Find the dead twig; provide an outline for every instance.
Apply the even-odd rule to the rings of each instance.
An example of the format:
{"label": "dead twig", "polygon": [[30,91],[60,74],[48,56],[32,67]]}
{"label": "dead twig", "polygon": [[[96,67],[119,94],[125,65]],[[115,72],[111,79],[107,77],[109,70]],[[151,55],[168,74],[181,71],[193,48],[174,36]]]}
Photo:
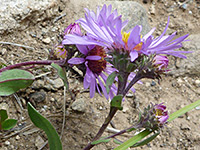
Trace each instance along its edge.
{"label": "dead twig", "polygon": [[17,102],[21,109],[22,112],[24,109],[20,100],[20,99],[16,93],[13,94],[13,95],[17,101]]}
{"label": "dead twig", "polygon": [[7,136],[1,137],[1,140],[5,140],[17,135],[22,132],[26,131],[28,129],[34,125],[32,124],[28,125],[28,126],[23,128],[23,129],[19,131],[14,133]]}
{"label": "dead twig", "polygon": [[7,42],[0,41],[0,44],[11,45],[25,48],[29,49],[34,50],[34,48],[29,46],[24,45],[15,43]]}
{"label": "dead twig", "polygon": [[66,110],[66,88],[64,85],[64,98],[63,111],[64,111],[63,114],[63,119],[62,128],[60,136],[60,139],[62,139],[62,137],[64,129],[65,124]]}

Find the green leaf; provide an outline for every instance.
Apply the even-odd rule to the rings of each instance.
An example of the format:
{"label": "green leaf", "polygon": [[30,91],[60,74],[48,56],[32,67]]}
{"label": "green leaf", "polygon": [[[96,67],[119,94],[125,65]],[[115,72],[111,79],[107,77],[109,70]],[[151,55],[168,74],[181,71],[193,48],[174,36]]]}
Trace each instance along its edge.
{"label": "green leaf", "polygon": [[150,131],[146,129],[146,130],[143,131],[131,138],[113,150],[127,150],[127,148],[128,148],[135,144],[139,141],[143,139],[143,138],[148,135],[153,131]]}
{"label": "green leaf", "polygon": [[115,72],[111,73],[108,77],[106,81],[106,90],[108,94],[110,91],[110,89],[113,83],[114,83],[115,77],[118,75],[116,74],[118,73]]}
{"label": "green leaf", "polygon": [[68,81],[66,76],[66,72],[63,70],[64,69],[57,64],[53,63],[50,65],[53,67],[57,70],[59,77],[63,80],[64,84],[64,85],[66,88],[67,90],[69,86],[68,85]]}
{"label": "green leaf", "polygon": [[117,144],[122,144],[122,142],[118,141],[120,140],[114,139],[113,142]]}
{"label": "green leaf", "polygon": [[2,123],[2,129],[4,130],[8,130],[12,128],[17,124],[17,120],[15,119],[6,119],[8,120],[4,120]]}
{"label": "green leaf", "polygon": [[130,128],[132,129],[128,129],[127,132],[133,132],[131,131],[136,130],[136,128]]}
{"label": "green leaf", "polygon": [[110,141],[112,139],[102,139],[94,141],[90,144],[95,145],[101,143],[106,143]]}
{"label": "green leaf", "polygon": [[119,109],[120,110],[122,110],[123,109],[121,105],[122,100],[123,96],[122,95],[118,95],[114,97],[113,98],[111,101],[111,107],[115,107]]}
{"label": "green leaf", "polygon": [[61,142],[58,134],[50,122],[35,110],[35,109],[29,102],[28,105],[28,113],[31,120],[34,124],[34,125],[43,130],[44,130],[48,138],[48,142],[49,144],[50,150],[62,150],[62,144]]}
{"label": "green leaf", "polygon": [[200,100],[197,100],[197,101],[186,106],[171,114],[170,115],[168,119],[168,123],[169,122],[182,115],[187,112],[200,105]]}
{"label": "green leaf", "polygon": [[157,137],[160,133],[161,132],[158,132],[156,133],[144,140],[135,144],[132,146],[131,145],[131,149],[133,147],[137,147],[142,146],[150,142]]}
{"label": "green leaf", "polygon": [[0,76],[0,96],[8,96],[16,92],[21,89],[25,88],[32,84],[35,78],[34,79],[34,75],[27,71],[18,69],[11,69],[13,70],[8,70],[1,73]]}
{"label": "green leaf", "polygon": [[1,109],[0,112],[0,123],[1,123],[8,118],[7,111],[3,109]]}

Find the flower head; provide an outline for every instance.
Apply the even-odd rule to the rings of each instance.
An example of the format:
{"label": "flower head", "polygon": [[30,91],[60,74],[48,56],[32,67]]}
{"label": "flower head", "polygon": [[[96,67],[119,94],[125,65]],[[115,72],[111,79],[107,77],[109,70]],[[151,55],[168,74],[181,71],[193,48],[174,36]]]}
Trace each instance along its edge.
{"label": "flower head", "polygon": [[161,103],[162,104],[156,104],[153,109],[153,112],[157,121],[159,126],[163,126],[167,121],[169,117],[168,113],[169,112],[164,110],[166,110],[166,106]]}
{"label": "flower head", "polygon": [[144,111],[141,116],[140,119],[140,121],[138,123],[138,127],[141,128],[141,127],[144,128],[152,130],[156,130],[163,127],[167,122],[168,118],[169,118],[168,111],[166,111],[166,106],[161,103],[162,104],[158,104],[154,105],[152,104],[148,106],[148,107],[144,109]]}
{"label": "flower head", "polygon": [[73,65],[85,63],[86,69],[86,73],[84,77],[84,88],[86,89],[90,87],[90,96],[91,98],[94,97],[95,92],[96,88],[101,95],[101,93],[98,84],[98,82],[100,86],[103,93],[107,99],[112,99],[114,95],[116,92],[116,87],[113,83],[113,86],[112,86],[109,94],[108,95],[106,91],[105,84],[107,79],[107,75],[111,74],[114,71],[116,71],[116,69],[112,68],[106,61],[104,58],[106,57],[105,51],[101,46],[93,45],[88,46],[82,45],[77,45],[77,46],[79,50],[84,56],[81,58],[72,58],[67,62],[70,64],[75,64]]}

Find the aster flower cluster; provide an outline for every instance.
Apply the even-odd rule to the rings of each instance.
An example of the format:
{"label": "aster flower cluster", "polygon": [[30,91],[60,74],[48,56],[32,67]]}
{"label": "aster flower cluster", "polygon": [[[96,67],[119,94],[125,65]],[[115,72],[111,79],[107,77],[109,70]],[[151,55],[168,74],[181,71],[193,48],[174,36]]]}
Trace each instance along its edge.
{"label": "aster flower cluster", "polygon": [[[117,94],[127,94],[123,91],[133,79],[140,70],[144,72],[139,74],[143,78],[160,78],[160,74],[167,72],[168,60],[167,56],[163,55],[170,55],[182,58],[187,58],[183,54],[188,52],[182,51],[175,51],[175,49],[182,47],[182,44],[189,35],[185,35],[176,39],[174,39],[176,32],[170,35],[165,35],[169,22],[169,18],[163,33],[159,37],[155,38],[152,35],[156,28],[153,28],[150,32],[143,36],[141,34],[142,27],[139,24],[128,31],[123,31],[123,28],[127,25],[128,21],[123,22],[120,15],[118,15],[117,10],[112,11],[112,5],[108,6],[104,5],[101,10],[98,6],[96,13],[85,8],[85,18],[78,19],[75,24],[69,26],[64,33],[64,40],[62,41],[62,45],[75,45],[83,56],[81,57],[69,59],[68,63],[73,65],[84,64],[86,68],[86,73],[84,79],[84,88],[90,88],[90,97],[93,97],[96,89],[100,92],[102,90],[107,99],[112,97]],[[123,79],[123,83],[118,83],[118,91],[114,83],[111,87],[110,93],[106,92],[105,88],[107,77],[113,72],[117,72],[117,77]],[[82,34],[79,25],[85,30],[86,34]],[[121,82],[116,77],[115,81]],[[128,88],[134,90],[132,86]],[[100,90],[98,84],[99,84],[101,88]],[[122,90],[119,90],[120,86]]]}

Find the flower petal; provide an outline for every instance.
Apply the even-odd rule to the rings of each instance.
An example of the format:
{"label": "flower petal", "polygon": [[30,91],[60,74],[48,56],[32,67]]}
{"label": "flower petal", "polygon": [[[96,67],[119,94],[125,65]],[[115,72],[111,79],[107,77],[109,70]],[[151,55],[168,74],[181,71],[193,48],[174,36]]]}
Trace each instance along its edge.
{"label": "flower petal", "polygon": [[95,56],[87,56],[86,59],[89,60],[100,60],[101,58],[101,56],[97,56],[93,55]]}
{"label": "flower petal", "polygon": [[138,52],[137,52],[133,50],[130,52],[131,62],[133,62],[137,57],[138,59]]}
{"label": "flower petal", "polygon": [[81,64],[85,62],[85,59],[83,58],[72,58],[68,60],[68,63],[71,64]]}

